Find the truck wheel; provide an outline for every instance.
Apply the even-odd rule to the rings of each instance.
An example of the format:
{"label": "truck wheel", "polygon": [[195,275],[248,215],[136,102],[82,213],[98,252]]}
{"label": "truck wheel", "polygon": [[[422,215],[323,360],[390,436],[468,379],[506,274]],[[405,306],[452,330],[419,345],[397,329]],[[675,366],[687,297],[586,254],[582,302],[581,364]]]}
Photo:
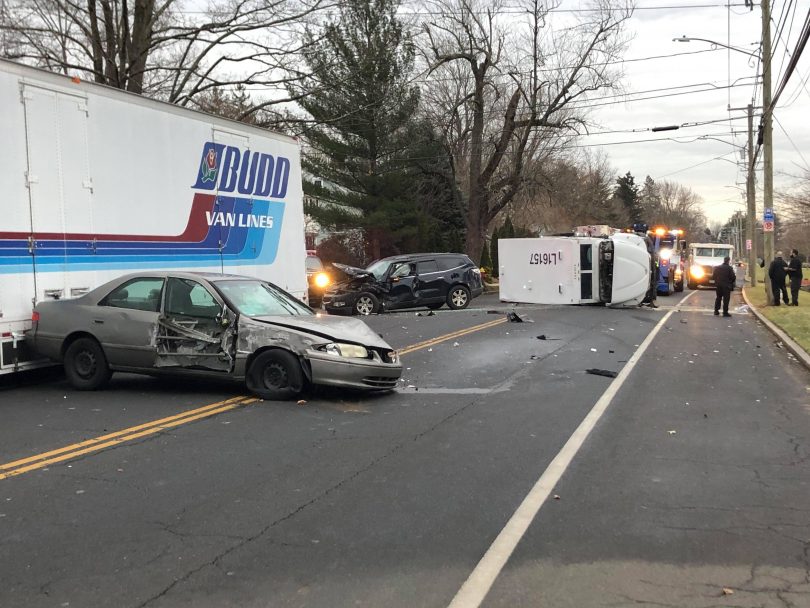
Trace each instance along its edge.
{"label": "truck wheel", "polygon": [[289,352],[277,349],[261,352],[251,363],[246,378],[246,383],[249,390],[261,398],[271,400],[290,400],[302,392],[304,383],[301,365],[297,358]]}
{"label": "truck wheel", "polygon": [[81,337],[72,342],[66,350],[63,363],[66,375],[71,385],[78,390],[92,391],[103,387],[109,380],[112,374],[101,346],[95,339],[87,337]]}
{"label": "truck wheel", "polygon": [[466,308],[469,304],[470,300],[470,291],[465,285],[455,285],[450,290],[447,296],[447,304],[449,308],[458,310]]}
{"label": "truck wheel", "polygon": [[373,294],[365,292],[359,295],[353,308],[354,313],[362,315],[369,315],[379,311],[379,301]]}
{"label": "truck wheel", "polygon": [[675,283],[675,286],[674,291],[678,293],[683,292],[684,288],[683,280]]}

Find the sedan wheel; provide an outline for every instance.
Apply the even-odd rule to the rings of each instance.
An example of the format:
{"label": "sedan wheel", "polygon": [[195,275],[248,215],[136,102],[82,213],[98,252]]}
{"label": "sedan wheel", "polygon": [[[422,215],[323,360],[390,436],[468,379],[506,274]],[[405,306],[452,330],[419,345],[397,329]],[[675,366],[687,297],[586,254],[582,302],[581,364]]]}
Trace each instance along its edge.
{"label": "sedan wheel", "polygon": [[300,362],[293,354],[283,350],[274,349],[266,351],[257,356],[251,364],[246,377],[247,388],[263,399],[274,400],[286,400],[297,396],[303,389],[303,373]]}
{"label": "sedan wheel", "polygon": [[70,344],[65,353],[64,360],[64,367],[67,378],[73,387],[79,390],[96,390],[104,386],[109,380],[112,374],[102,348],[94,339],[86,337],[77,339]]}
{"label": "sedan wheel", "polygon": [[468,288],[462,285],[456,285],[449,291],[447,298],[447,304],[452,309],[464,309],[469,305],[470,299],[470,292]]}
{"label": "sedan wheel", "polygon": [[364,315],[369,315],[377,311],[379,304],[379,302],[373,294],[367,293],[361,293],[358,297],[355,303],[354,309],[357,314]]}

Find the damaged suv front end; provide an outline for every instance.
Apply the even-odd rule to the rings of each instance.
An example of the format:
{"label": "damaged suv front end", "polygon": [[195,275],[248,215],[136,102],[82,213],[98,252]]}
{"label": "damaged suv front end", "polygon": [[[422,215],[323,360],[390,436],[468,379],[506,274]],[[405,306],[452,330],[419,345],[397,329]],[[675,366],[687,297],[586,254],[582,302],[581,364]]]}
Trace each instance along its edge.
{"label": "damaged suv front end", "polygon": [[63,363],[69,380],[76,388],[87,390],[101,388],[116,370],[140,373],[224,377],[246,382],[251,392],[268,399],[294,398],[308,384],[330,385],[371,390],[393,390],[403,370],[395,350],[360,320],[317,315],[308,307],[274,285],[253,278],[237,276],[158,272],[140,275],[130,275],[111,282],[75,300],[40,303],[36,308],[32,335],[35,348],[44,355]]}

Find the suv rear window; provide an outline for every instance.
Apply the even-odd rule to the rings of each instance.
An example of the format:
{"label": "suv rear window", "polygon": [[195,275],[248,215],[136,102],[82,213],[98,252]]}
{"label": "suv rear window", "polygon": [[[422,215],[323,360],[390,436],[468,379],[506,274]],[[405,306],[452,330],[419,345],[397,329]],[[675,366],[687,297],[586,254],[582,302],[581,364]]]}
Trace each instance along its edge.
{"label": "suv rear window", "polygon": [[440,271],[436,261],[432,260],[428,261],[419,261],[417,264],[417,274],[426,274]]}
{"label": "suv rear window", "polygon": [[448,270],[471,264],[472,264],[467,256],[450,256],[437,259],[439,270]]}

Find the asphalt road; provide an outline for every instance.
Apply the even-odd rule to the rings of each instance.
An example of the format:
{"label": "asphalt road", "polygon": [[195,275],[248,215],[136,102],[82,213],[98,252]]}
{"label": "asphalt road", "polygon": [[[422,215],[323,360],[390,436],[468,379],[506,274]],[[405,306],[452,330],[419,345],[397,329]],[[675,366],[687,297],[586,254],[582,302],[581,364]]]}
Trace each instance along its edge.
{"label": "asphalt road", "polygon": [[[506,323],[503,306],[490,296],[475,300],[476,309],[418,317],[412,312],[370,317],[367,322],[405,353],[403,386],[394,394],[373,397],[333,390],[306,395],[306,404],[262,402],[213,406],[218,413],[159,429],[150,423],[246,394],[237,386],[220,383],[184,383],[118,374],[105,392],[75,393],[57,373],[0,386],[0,466],[28,457],[91,441],[83,455],[0,479],[0,607],[76,607],[383,606],[390,608],[469,606],[810,606],[810,373],[793,361],[753,316],[739,311],[730,320],[712,316],[713,292],[701,291],[659,299],[660,309],[614,310],[595,307],[518,307],[527,323]],[[135,427],[154,430],[138,438],[134,430],[100,450],[92,439]],[[617,379],[586,373],[587,368],[621,373]],[[600,418],[588,417],[595,404],[606,406]],[[560,466],[561,451],[571,462]],[[742,304],[734,294],[732,311]]]}

